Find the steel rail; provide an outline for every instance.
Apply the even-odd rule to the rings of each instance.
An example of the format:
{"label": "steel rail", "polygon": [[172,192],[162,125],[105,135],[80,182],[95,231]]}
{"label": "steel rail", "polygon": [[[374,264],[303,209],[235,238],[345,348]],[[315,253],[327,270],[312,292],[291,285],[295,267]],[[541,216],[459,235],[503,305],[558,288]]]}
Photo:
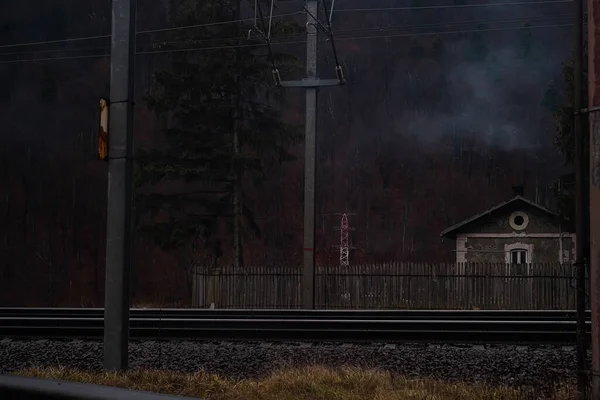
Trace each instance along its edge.
{"label": "steel rail", "polygon": [[[464,319],[535,320],[575,320],[576,312],[572,310],[308,310],[254,309],[231,309],[221,310],[199,309],[130,309],[130,319],[145,318],[245,318],[253,319],[258,318],[292,319],[309,318],[336,319],[390,319],[407,318],[420,319],[441,318]],[[63,317],[84,318],[103,317],[104,312],[102,308],[87,309],[79,308],[8,308],[0,308],[0,317]]]}
{"label": "steel rail", "polygon": [[[572,343],[575,339],[575,320],[570,320],[476,319],[436,318],[424,319],[414,318],[364,319],[284,318],[140,318],[131,318],[129,326],[132,339],[151,338],[220,340],[307,340],[311,341],[428,342],[549,343]],[[0,337],[69,337],[97,338],[102,336],[104,321],[102,317],[12,317],[0,317]]]}

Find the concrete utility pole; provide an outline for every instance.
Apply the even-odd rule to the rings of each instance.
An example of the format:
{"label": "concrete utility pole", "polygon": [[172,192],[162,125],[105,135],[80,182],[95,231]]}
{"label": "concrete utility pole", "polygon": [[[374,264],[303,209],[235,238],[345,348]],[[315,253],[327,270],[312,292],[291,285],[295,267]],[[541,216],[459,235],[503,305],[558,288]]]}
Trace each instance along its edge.
{"label": "concrete utility pole", "polygon": [[[577,111],[574,116],[575,156],[575,208],[576,242],[575,246],[576,290],[577,322],[577,376],[578,398],[582,400],[587,399],[588,384],[586,362],[586,319],[585,315],[586,303],[586,266],[589,260],[587,248],[587,236],[588,231],[586,217],[587,202],[586,189],[584,185],[586,172],[585,167],[586,163],[584,159],[584,121],[585,115]],[[576,0],[575,45],[575,50],[573,67],[574,81],[574,110],[579,111],[583,109],[584,99],[583,64],[583,0]]]}
{"label": "concrete utility pole", "polygon": [[132,203],[133,107],[134,95],[133,68],[135,52],[135,0],[112,0],[111,72],[110,79],[110,94],[108,172],[106,262],[104,347],[104,368],[108,370],[123,370],[127,368],[128,352],[129,295],[130,291],[131,219]]}
{"label": "concrete utility pole", "polygon": [[[317,118],[317,86],[306,87],[305,134],[305,145],[304,210],[303,267],[303,304],[306,309],[314,309],[315,290],[314,286],[315,278],[315,224],[316,216],[315,212],[316,184],[316,140]],[[317,77],[317,52],[318,30],[315,22],[311,20],[310,13],[317,17],[318,7],[317,1],[307,1],[307,34],[306,75],[309,80]]]}
{"label": "concrete utility pole", "polygon": [[590,284],[591,324],[592,366],[591,370],[592,382],[592,399],[600,399],[600,112],[600,46],[598,32],[600,25],[600,0],[588,0],[588,81],[589,109],[588,107],[590,130],[590,180],[589,184],[590,196],[589,214],[590,230]]}
{"label": "concrete utility pole", "polygon": [[319,87],[339,85],[344,82],[340,79],[321,80],[317,78],[317,55],[318,27],[319,23],[316,19],[318,15],[318,2],[314,0],[306,0],[307,23],[306,70],[307,77],[299,81],[282,81],[280,86],[306,88],[305,154],[304,203],[304,227],[303,262],[302,295],[303,307],[307,309],[314,309],[315,287],[315,222],[316,218],[315,209],[316,161],[317,95]]}

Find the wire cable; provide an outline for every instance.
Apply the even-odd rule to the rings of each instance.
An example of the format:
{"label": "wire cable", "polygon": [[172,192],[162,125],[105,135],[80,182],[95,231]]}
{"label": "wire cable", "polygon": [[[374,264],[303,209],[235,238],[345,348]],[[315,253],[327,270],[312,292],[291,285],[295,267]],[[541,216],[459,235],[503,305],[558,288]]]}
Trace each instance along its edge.
{"label": "wire cable", "polygon": [[519,17],[503,19],[470,20],[462,21],[425,24],[401,25],[387,26],[366,28],[362,28],[343,30],[337,30],[333,32],[335,35],[344,34],[350,32],[382,31],[384,31],[406,28],[411,29],[428,28],[432,28],[456,25],[479,25],[483,24],[510,23],[525,23],[534,22],[542,20],[546,20],[564,18],[573,18],[575,14],[571,13],[555,14],[546,16],[534,17]]}
{"label": "wire cable", "polygon": [[[238,19],[236,20],[232,20],[210,23],[188,25],[156,29],[144,30],[136,32],[136,35],[165,32],[178,30],[208,27],[231,24],[249,22],[253,21],[253,19]],[[44,41],[28,42],[0,45],[0,49],[5,48],[19,47],[34,46],[46,44],[54,44],[97,39],[108,39],[112,36],[109,34],[101,35],[50,40]],[[299,10],[298,12],[274,15],[273,18],[292,17],[303,13]]]}
{"label": "wire cable", "polygon": [[46,41],[33,42],[19,43],[4,45],[0,45],[0,48],[23,47],[26,46],[32,46],[44,44],[50,44],[70,42],[87,40],[102,39],[110,38],[112,35],[98,35],[96,36],[79,37],[63,39]]}
{"label": "wire cable", "polygon": [[[335,35],[359,32],[375,31],[382,32],[399,29],[408,29],[431,28],[458,25],[468,25],[506,23],[525,23],[553,19],[574,17],[574,13],[565,13],[563,14],[552,14],[544,16],[533,16],[498,19],[469,20],[450,22],[423,24],[401,25],[382,26],[363,28],[357,28],[332,31]],[[218,42],[230,40],[239,40],[238,36],[232,36],[223,38],[199,39],[171,41],[160,41],[152,43],[142,44],[145,46],[163,44],[161,45],[187,43]],[[288,38],[303,37],[307,34],[304,32],[299,33],[279,35],[272,35],[273,38]]]}
{"label": "wire cable", "polygon": [[96,55],[84,55],[80,56],[60,57],[39,58],[35,59],[15,60],[10,60],[0,61],[0,64],[20,63],[27,62],[40,62],[44,61],[67,60],[83,59],[92,58],[97,58],[110,57],[110,54],[100,54]]}
{"label": "wire cable", "polygon": [[[467,8],[492,7],[501,7],[523,5],[538,5],[559,4],[572,3],[574,0],[547,0],[545,1],[510,2],[486,4],[482,4],[435,6],[399,7],[365,8],[343,9],[334,10],[333,12],[364,12],[387,11],[408,11],[426,9],[444,9]],[[252,17],[247,19],[239,19],[212,23],[188,25],[184,26],[163,28],[138,31],[135,35],[173,31],[177,30],[216,26],[236,23],[249,22],[253,21]],[[0,45],[0,49],[3,48],[31,46],[46,44],[64,43],[69,42],[78,41],[110,38],[111,34],[72,38],[44,41],[17,43],[4,45]],[[274,15],[273,18],[289,17],[303,14],[303,10],[298,12]]]}
{"label": "wire cable", "polygon": [[[197,24],[165,28],[137,31],[137,35],[144,34],[170,31],[197,28],[217,26],[231,24],[248,22],[252,22],[255,20],[252,18],[245,19],[241,19],[210,23],[202,24]],[[291,17],[304,14],[302,11],[292,13],[282,14],[273,15],[273,18]]]}
{"label": "wire cable", "polygon": [[88,51],[93,50],[105,50],[108,46],[94,46],[96,47],[74,48],[51,49],[41,50],[37,50],[21,52],[9,52],[11,53],[0,52],[0,56],[6,56],[10,55],[15,56],[31,54],[43,53],[64,52]]}
{"label": "wire cable", "polygon": [[[337,41],[356,40],[363,40],[406,37],[433,36],[438,35],[483,32],[517,30],[522,29],[551,28],[571,27],[575,24],[552,24],[550,25],[543,25],[524,27],[493,28],[489,29],[460,30],[456,31],[436,32],[410,33],[406,33],[394,35],[382,35],[364,36],[346,37],[338,38]],[[265,45],[261,43],[259,44],[254,44],[206,47],[198,47],[179,49],[173,49],[146,51],[138,51],[135,55],[170,53],[194,51],[222,50],[227,49],[258,47],[262,47]],[[111,56],[107,54],[65,57],[42,58],[34,59],[0,61],[1,64],[47,61],[110,57]],[[306,42],[303,39],[298,41],[292,41],[272,42],[272,45],[278,45],[301,44]],[[320,40],[321,43],[327,40]]]}
{"label": "wire cable", "polygon": [[[483,4],[446,5],[418,6],[396,7],[365,8],[339,9],[332,12],[352,12],[375,11],[410,11],[419,10],[442,9],[480,8],[487,7],[521,6],[526,5],[543,5],[558,4],[573,3],[573,0],[537,0],[532,1],[506,2],[499,3]],[[298,1],[305,1],[303,0],[289,0],[289,2]],[[371,2],[373,0],[367,0]]]}
{"label": "wire cable", "polygon": [[[548,25],[541,25],[525,27],[516,27],[498,28],[465,30],[438,32],[406,33],[393,35],[352,36],[348,37],[337,38],[336,41],[355,40],[363,40],[388,38],[407,37],[430,36],[452,34],[469,33],[513,30],[526,29],[547,28],[570,27],[574,26],[574,24],[552,24]],[[260,47],[265,45],[263,44],[246,44],[248,45],[234,46],[223,46],[199,48],[173,49],[150,51],[145,51],[139,52],[136,54],[151,54],[207,50],[218,50],[235,48],[240,47]],[[298,41],[294,41],[272,42],[272,45],[301,44],[307,42],[303,40]],[[320,40],[320,42],[325,42],[328,40]]]}
{"label": "wire cable", "polygon": [[[440,23],[404,25],[385,26],[362,28],[339,30],[332,32],[336,35],[346,35],[351,33],[366,32],[382,32],[391,31],[399,29],[410,29],[433,28],[451,26],[469,25],[490,24],[496,24],[500,23],[504,24],[537,22],[545,20],[550,20],[567,18],[571,18],[575,14],[568,14],[552,14],[544,16],[534,16],[499,19],[471,20],[459,21]],[[173,45],[185,43],[194,45],[205,43],[218,45],[219,43],[224,45],[233,40],[238,41],[239,37],[230,36],[232,37],[173,41],[163,41],[141,44],[141,46]],[[22,55],[53,52],[66,52],[96,50],[104,50],[107,46],[100,46],[96,47],[80,48],[71,49],[67,48],[61,49],[37,50],[22,52],[0,53],[0,56],[17,55]],[[276,39],[289,39],[293,38],[304,37],[306,33],[298,33],[294,34],[289,34],[272,36]]]}

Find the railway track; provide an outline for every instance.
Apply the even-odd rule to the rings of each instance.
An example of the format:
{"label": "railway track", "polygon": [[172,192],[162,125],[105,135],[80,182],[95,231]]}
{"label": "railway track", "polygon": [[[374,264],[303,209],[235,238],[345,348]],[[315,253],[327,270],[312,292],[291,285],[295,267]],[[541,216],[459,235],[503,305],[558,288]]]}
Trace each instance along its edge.
{"label": "railway track", "polygon": [[[239,310],[173,309],[132,309],[130,315],[130,335],[132,339],[153,339],[236,340],[287,341],[388,342],[473,343],[527,343],[565,344],[575,342],[576,326],[574,311],[542,311],[422,310]],[[103,334],[103,309],[0,308],[0,337],[35,338],[101,338]]]}
{"label": "railway track", "polygon": [[[135,308],[130,310],[130,318],[192,318],[265,318],[288,319],[314,318],[325,319],[399,319],[403,318],[420,319],[458,319],[515,320],[525,320],[574,321],[576,317],[576,311],[572,310],[313,310],[291,309],[184,309],[180,308],[146,309]],[[76,318],[101,318],[104,314],[104,308],[20,308],[0,307],[0,318],[9,317],[34,318],[34,317],[49,318],[71,317]],[[590,317],[589,309],[585,316]]]}

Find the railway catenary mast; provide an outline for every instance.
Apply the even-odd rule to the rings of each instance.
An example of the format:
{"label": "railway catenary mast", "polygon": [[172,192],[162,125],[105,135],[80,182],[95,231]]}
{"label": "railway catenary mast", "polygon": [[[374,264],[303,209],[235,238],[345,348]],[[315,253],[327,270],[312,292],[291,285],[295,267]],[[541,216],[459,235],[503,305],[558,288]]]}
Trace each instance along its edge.
{"label": "railway catenary mast", "polygon": [[[255,0],[254,5],[255,12],[254,27],[249,33],[253,32],[266,43],[276,86],[287,88],[304,88],[306,97],[305,128],[305,144],[304,205],[302,299],[303,308],[314,309],[315,305],[315,200],[316,191],[317,115],[318,104],[317,99],[318,90],[322,88],[343,85],[346,81],[337,54],[332,26],[334,2],[329,5],[327,0],[306,0],[303,8],[306,15],[306,77],[300,80],[282,81],[271,47],[274,0],[270,0],[269,14],[265,16],[262,11],[260,1]],[[328,37],[328,41],[331,45],[335,67],[336,79],[322,79],[318,77],[317,58],[318,36],[320,30]],[[320,20],[319,3],[322,7],[324,22]]]}
{"label": "railway catenary mast", "polygon": [[131,268],[133,179],[133,130],[134,76],[136,3],[132,0],[112,0],[111,62],[108,139],[108,180],[105,276],[104,336],[103,363],[106,370],[127,370],[128,362],[130,277]]}
{"label": "railway catenary mast", "polygon": [[[588,108],[580,111],[587,114],[589,125],[589,170],[589,208],[588,221],[590,232],[590,263],[589,294],[591,306],[591,348],[592,358],[590,375],[591,379],[591,399],[600,399],[600,77],[600,37],[599,33],[600,17],[600,0],[578,0],[575,2],[577,9],[577,35],[582,34],[584,19],[584,12],[587,11],[588,55]],[[583,74],[579,69],[578,75],[580,80]],[[582,103],[574,105],[576,110]],[[575,89],[582,86],[575,83]],[[581,97],[575,97],[581,102]],[[578,244],[581,238],[577,237]],[[578,53],[578,58],[582,58]]]}

